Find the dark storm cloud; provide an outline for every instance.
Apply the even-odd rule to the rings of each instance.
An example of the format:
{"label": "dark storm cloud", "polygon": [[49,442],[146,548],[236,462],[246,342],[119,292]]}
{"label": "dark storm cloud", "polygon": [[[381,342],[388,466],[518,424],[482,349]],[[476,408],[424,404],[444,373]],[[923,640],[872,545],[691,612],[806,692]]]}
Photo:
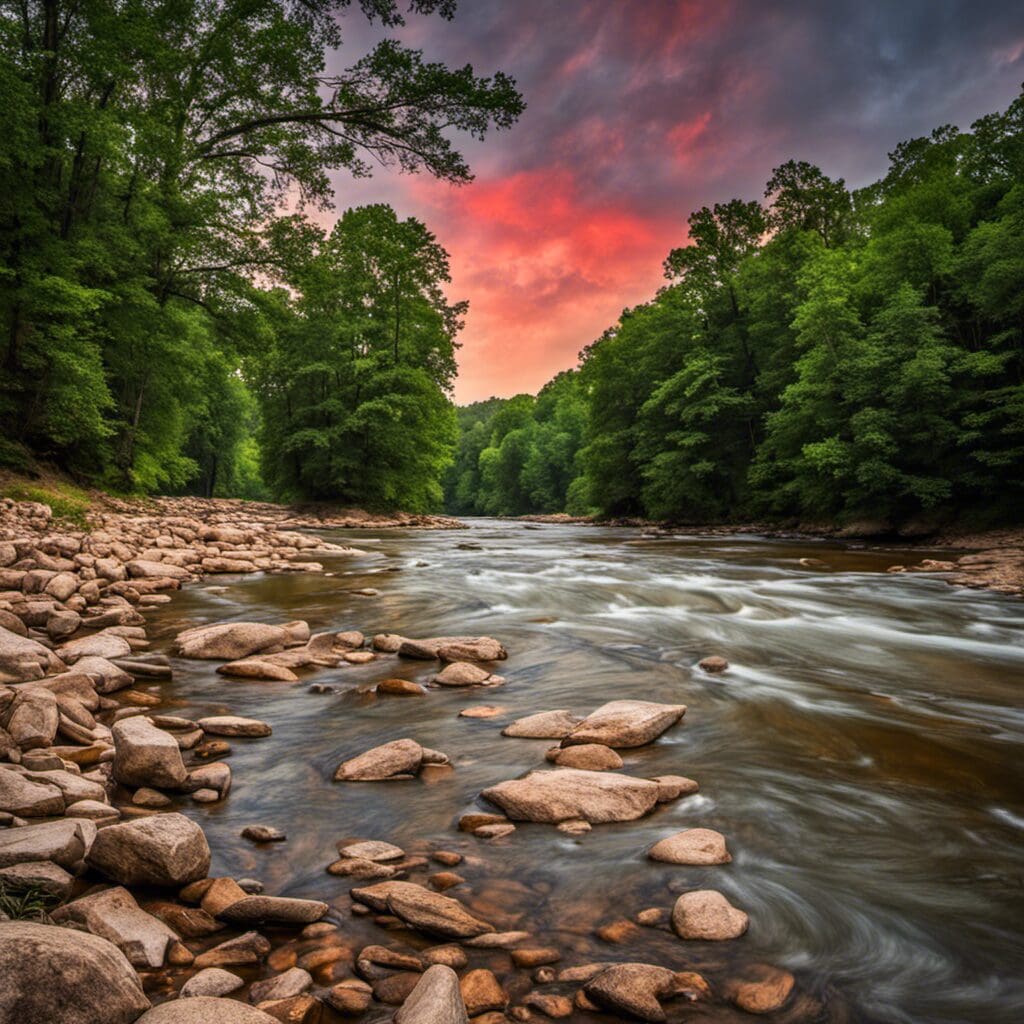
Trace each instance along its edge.
{"label": "dark storm cloud", "polygon": [[[515,75],[528,101],[527,113],[513,130],[467,146],[478,182],[457,192],[419,179],[380,176],[367,186],[338,182],[341,203],[381,197],[427,220],[453,254],[457,293],[472,302],[461,362],[460,398],[537,387],[616,317],[621,307],[645,299],[658,284],[661,260],[669,247],[685,240],[685,217],[695,207],[734,196],[758,197],[773,166],[791,157],[810,160],[852,185],[862,185],[885,171],[885,154],[898,142],[950,121],[966,128],[975,117],[1009,103],[1024,77],[1024,5],[947,0],[794,2],[673,2],[661,0],[464,0],[454,23],[414,16],[399,36],[433,58],[460,65],[469,61],[483,74],[499,68]],[[346,60],[370,44],[375,33],[346,18],[352,27]]]}

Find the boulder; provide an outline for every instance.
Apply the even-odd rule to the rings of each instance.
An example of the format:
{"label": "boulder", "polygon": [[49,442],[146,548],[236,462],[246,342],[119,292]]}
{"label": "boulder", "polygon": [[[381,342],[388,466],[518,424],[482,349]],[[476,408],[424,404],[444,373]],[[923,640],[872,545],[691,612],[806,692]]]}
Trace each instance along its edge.
{"label": "boulder", "polygon": [[0,766],[0,811],[5,811],[21,817],[44,817],[60,815],[64,812],[65,802],[63,793],[58,787],[45,782],[35,781],[15,771]]}
{"label": "boulder", "polygon": [[379,781],[399,776],[412,776],[418,772],[423,760],[423,748],[415,740],[404,738],[376,747],[342,763],[336,770],[333,779],[337,781]]}
{"label": "boulder", "polygon": [[96,825],[86,819],[62,819],[56,821],[0,830],[0,867],[32,862],[48,861],[70,870],[76,869],[91,848],[97,833]]}
{"label": "boulder", "polygon": [[295,621],[280,625],[246,622],[224,623],[195,627],[178,634],[174,642],[175,650],[181,657],[233,661],[261,652],[269,652],[304,643],[309,639],[309,627],[304,621]]}
{"label": "boulder", "polygon": [[66,667],[50,649],[37,641],[0,626],[0,683],[17,683],[39,679],[46,675],[64,671]]}
{"label": "boulder", "polygon": [[135,1024],[280,1024],[279,1020],[255,1007],[250,1006],[233,999],[204,996],[195,996],[162,1003],[140,1016]]}
{"label": "boulder", "polygon": [[150,579],[158,579],[167,578],[182,581],[191,579],[191,573],[183,567],[175,565],[169,562],[140,559],[128,561],[125,568],[129,576],[133,578]]}
{"label": "boulder", "polygon": [[113,778],[121,784],[132,787],[181,788],[189,777],[183,761],[180,748],[175,738],[167,732],[156,727],[144,715],[122,719],[113,726],[112,733],[115,750],[112,770]]}
{"label": "boulder", "polygon": [[181,813],[165,813],[109,826],[99,831],[87,857],[88,864],[108,877],[124,885],[146,884],[160,886],[181,886],[206,876],[210,865],[210,850],[202,828]]}
{"label": "boulder", "polygon": [[749,924],[748,915],[730,904],[724,895],[714,890],[696,890],[679,895],[672,912],[672,926],[678,936],[684,939],[708,940],[717,941],[737,938],[745,933]]}
{"label": "boulder", "polygon": [[100,937],[63,928],[20,921],[0,922],[0,1021],[24,1024],[132,1024],[150,1005],[128,960],[113,944]]}
{"label": "boulder", "polygon": [[494,931],[490,924],[475,917],[457,900],[431,891],[416,883],[397,881],[384,881],[368,887],[351,889],[353,899],[368,906],[379,913],[390,913],[410,925],[430,934],[459,939],[470,938]]}
{"label": "boulder", "polygon": [[271,735],[272,731],[271,726],[264,722],[258,720],[236,716],[217,716],[200,719],[197,724],[202,730],[211,735],[233,737],[265,737]]}
{"label": "boulder", "polygon": [[436,964],[425,971],[394,1017],[395,1024],[468,1024],[468,1015],[461,995],[459,979],[454,970],[444,965]]}
{"label": "boulder", "polygon": [[563,740],[562,745],[599,744],[615,748],[629,748],[641,746],[654,740],[683,717],[687,708],[682,705],[669,705],[637,700],[618,700],[609,702],[594,711],[575,727]]}
{"label": "boulder", "polygon": [[235,901],[218,913],[216,917],[227,922],[244,926],[264,921],[293,925],[305,925],[320,920],[329,910],[328,904],[319,901],[304,899],[258,895],[247,895],[243,898]]}
{"label": "boulder", "polygon": [[581,720],[566,709],[561,709],[552,711],[536,713],[517,720],[502,729],[502,735],[520,738],[561,739],[567,736]]}
{"label": "boulder", "polygon": [[641,963],[619,963],[599,972],[585,983],[582,991],[594,1004],[603,1009],[624,1014],[646,1021],[661,1022],[668,1019],[659,1002],[684,995],[689,999],[708,998],[710,991],[702,976],[689,972],[675,972],[663,967]]}
{"label": "boulder", "polygon": [[546,758],[560,767],[573,768],[596,771],[616,770],[624,766],[622,759],[614,750],[601,744],[584,744],[570,747],[555,747],[547,752]]}
{"label": "boulder", "polygon": [[648,851],[648,858],[660,862],[685,865],[716,865],[729,863],[732,859],[727,849],[724,836],[715,830],[700,828],[695,828],[682,831],[657,842]]}
{"label": "boulder", "polygon": [[5,885],[14,890],[35,889],[63,900],[70,895],[74,882],[74,877],[57,864],[46,861],[29,861],[0,868],[0,885]]}
{"label": "boulder", "polygon": [[18,692],[8,710],[5,727],[13,740],[22,750],[51,746],[56,736],[60,719],[59,708],[55,694],[48,689],[35,687]]}
{"label": "boulder", "polygon": [[57,924],[72,923],[80,926],[92,934],[107,939],[119,948],[135,968],[158,968],[163,966],[168,945],[179,938],[169,927],[156,917],[141,909],[131,894],[124,887],[116,887],[84,896],[52,911],[51,918]]}
{"label": "boulder", "polygon": [[132,675],[108,659],[92,655],[88,655],[77,660],[73,672],[89,676],[94,682],[96,692],[102,694],[109,694],[132,686],[134,680]]}
{"label": "boulder", "polygon": [[580,819],[592,824],[634,820],[649,812],[657,804],[658,786],[651,781],[630,776],[575,769],[560,769],[552,771],[534,771],[519,779],[505,781],[483,791],[482,796],[499,807],[512,819],[551,823]]}

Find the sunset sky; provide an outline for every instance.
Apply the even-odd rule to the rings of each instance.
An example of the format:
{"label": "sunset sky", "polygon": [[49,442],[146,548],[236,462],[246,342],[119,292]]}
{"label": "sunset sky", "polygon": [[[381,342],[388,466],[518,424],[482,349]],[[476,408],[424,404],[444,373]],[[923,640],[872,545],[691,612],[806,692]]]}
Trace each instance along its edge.
{"label": "sunset sky", "polygon": [[[382,201],[425,221],[452,255],[452,298],[470,300],[455,397],[460,403],[538,389],[556,372],[575,365],[577,352],[616,320],[623,308],[648,299],[661,282],[661,263],[670,247],[683,243],[690,210],[734,197],[759,198],[772,168],[790,157],[809,160],[855,187],[885,171],[887,149],[946,122],[966,128],[979,115],[1008,105],[1024,79],[1024,7],[1022,3],[948,0],[707,0],[463,0],[454,22],[411,16],[406,28],[390,34],[453,66],[471,62],[479,74],[501,69],[516,78],[528,108],[515,128],[464,146],[476,175],[474,184],[456,188],[421,177],[380,170],[371,180],[336,179],[338,207]],[[340,59],[351,64],[382,34],[346,17],[347,42]]]}

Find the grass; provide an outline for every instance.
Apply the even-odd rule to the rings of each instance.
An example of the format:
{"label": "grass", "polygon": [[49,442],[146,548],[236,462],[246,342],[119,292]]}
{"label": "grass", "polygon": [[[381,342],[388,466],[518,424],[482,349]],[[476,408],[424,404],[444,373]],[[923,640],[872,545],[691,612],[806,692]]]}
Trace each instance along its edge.
{"label": "grass", "polygon": [[2,496],[11,498],[17,501],[29,501],[42,503],[50,506],[55,519],[61,524],[83,530],[88,529],[86,515],[90,507],[90,499],[86,492],[68,483],[30,483],[13,479],[2,488]]}
{"label": "grass", "polygon": [[59,898],[35,886],[13,887],[8,883],[0,881],[0,914],[14,920],[36,920],[46,917],[51,909],[59,902]]}

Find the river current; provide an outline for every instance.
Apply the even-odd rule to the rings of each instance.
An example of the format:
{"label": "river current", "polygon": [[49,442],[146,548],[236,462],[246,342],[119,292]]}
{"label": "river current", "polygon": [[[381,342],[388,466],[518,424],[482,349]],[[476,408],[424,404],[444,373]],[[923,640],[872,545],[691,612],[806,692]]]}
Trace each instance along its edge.
{"label": "river current", "polygon": [[[366,557],[322,559],[329,574],[212,578],[149,614],[153,650],[164,650],[176,631],[205,621],[306,619],[312,630],[492,635],[508,647],[501,688],[431,689],[426,697],[374,696],[374,682],[391,675],[427,682],[437,665],[385,657],[367,665],[318,670],[297,684],[225,679],[211,663],[175,659],[166,712],[200,717],[223,710],[264,719],[274,727],[270,739],[232,741],[233,790],[223,804],[181,808],[204,826],[214,851],[213,872],[260,877],[269,892],[325,898],[354,944],[388,941],[380,927],[348,914],[350,881],[324,872],[342,838],[385,839],[413,853],[440,848],[463,852],[466,885],[449,892],[503,927],[524,929],[563,951],[563,966],[593,960],[635,960],[704,971],[715,986],[746,962],[778,963],[796,975],[799,995],[774,1021],[1019,1023],[1024,1009],[1024,602],[949,586],[936,576],[883,574],[892,563],[920,560],[923,552],[748,536],[647,538],[633,529],[470,520],[465,531],[324,531],[323,537],[366,549]],[[456,831],[455,823],[486,786],[542,766],[551,741],[502,738],[502,726],[531,712],[564,708],[581,715],[617,697],[687,704],[685,719],[650,746],[621,753],[630,775],[689,775],[701,790],[634,823],[599,826],[580,838],[528,823],[503,840],[485,842]],[[685,943],[664,930],[642,928],[621,946],[602,942],[593,929],[648,907],[671,907],[678,892],[715,887],[751,916],[748,935],[727,943]],[[416,781],[372,784],[331,783],[339,761],[403,735],[451,755],[455,771],[428,771]],[[650,863],[644,851],[662,837],[695,825],[719,830],[727,837],[734,862],[715,868]],[[669,1005],[672,1020],[753,1020],[737,1010]],[[283,828],[288,842],[255,847],[238,834],[254,822]],[[459,718],[460,709],[493,703],[507,710],[493,719]],[[723,676],[701,673],[698,660],[722,654],[732,666]],[[472,962],[508,972],[508,955],[494,951]],[[332,693],[309,692],[313,681],[338,688]]]}

